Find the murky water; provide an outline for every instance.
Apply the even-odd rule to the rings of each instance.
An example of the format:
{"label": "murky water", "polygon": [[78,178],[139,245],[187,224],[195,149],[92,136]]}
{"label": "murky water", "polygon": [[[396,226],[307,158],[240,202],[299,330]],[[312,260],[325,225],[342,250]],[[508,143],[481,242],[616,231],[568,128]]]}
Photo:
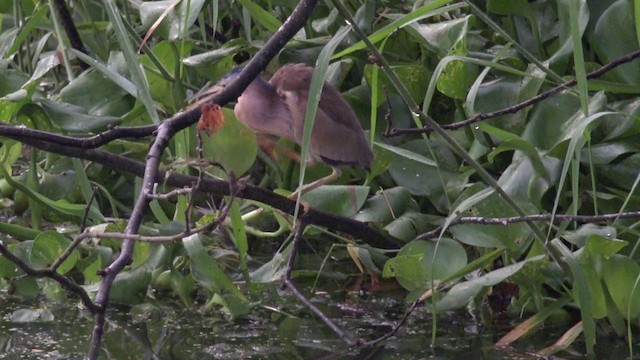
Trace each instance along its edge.
{"label": "murky water", "polygon": [[[425,308],[418,308],[397,335],[375,349],[348,351],[343,342],[325,326],[316,319],[293,298],[282,292],[286,303],[278,305],[276,311],[267,304],[263,307],[256,307],[247,317],[231,320],[218,311],[203,312],[198,310],[148,304],[130,309],[113,309],[110,313],[106,336],[103,343],[101,359],[321,359],[344,358],[387,359],[534,359],[530,352],[552,345],[563,329],[546,329],[527,339],[516,344],[517,348],[497,351],[492,344],[508,330],[508,324],[487,324],[473,318],[466,312],[454,312],[438,315],[436,323],[437,333],[435,345],[431,347],[433,318]],[[84,359],[93,325],[93,318],[74,303],[64,304],[23,303],[2,299],[0,303],[0,359]],[[396,293],[375,293],[357,292],[337,295],[318,294],[313,300],[351,335],[371,339],[382,335],[391,329],[404,312],[403,295]],[[623,340],[607,341],[599,338],[599,359],[622,359],[628,357],[628,350]],[[17,309],[48,310],[54,318],[21,323],[11,320]],[[582,358],[582,344],[576,344],[572,349],[561,354],[562,358]]]}

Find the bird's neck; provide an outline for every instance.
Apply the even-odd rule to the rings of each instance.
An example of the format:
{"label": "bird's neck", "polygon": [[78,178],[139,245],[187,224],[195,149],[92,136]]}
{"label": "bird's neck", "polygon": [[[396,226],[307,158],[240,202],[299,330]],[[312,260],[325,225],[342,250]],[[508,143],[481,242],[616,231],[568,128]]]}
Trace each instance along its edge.
{"label": "bird's neck", "polygon": [[244,93],[250,97],[261,98],[267,97],[274,96],[277,92],[274,86],[270,83],[260,78],[256,78],[245,90]]}

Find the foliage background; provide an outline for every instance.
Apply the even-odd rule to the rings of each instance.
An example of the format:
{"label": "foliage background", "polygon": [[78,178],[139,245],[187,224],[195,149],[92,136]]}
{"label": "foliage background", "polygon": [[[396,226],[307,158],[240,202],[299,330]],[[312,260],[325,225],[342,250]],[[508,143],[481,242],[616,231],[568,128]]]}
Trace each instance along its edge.
{"label": "foliage background", "polygon": [[[515,284],[515,293],[505,294],[510,312],[532,314],[534,324],[559,313],[567,317],[569,331],[583,332],[587,351],[592,353],[597,334],[628,335],[640,316],[640,296],[635,289],[640,269],[637,262],[638,100],[640,69],[637,61],[615,63],[616,59],[638,52],[640,4],[632,0],[576,1],[345,1],[355,19],[345,22],[346,14],[333,3],[319,3],[311,20],[268,66],[267,75],[289,61],[317,65],[331,58],[324,77],[340,89],[368,129],[377,158],[371,170],[349,169],[339,183],[319,189],[304,198],[313,208],[358,220],[404,244],[399,252],[350,245],[356,240],[318,227],[308,227],[294,278],[339,279],[362,271],[393,279],[408,292],[407,301],[422,300],[436,313],[470,304],[492,304],[498,284]],[[9,128],[22,127],[78,137],[93,135],[114,127],[154,125],[187,107],[189,94],[216,80],[239,63],[251,58],[283,23],[297,1],[91,1],[66,2],[87,54],[71,48],[50,1],[1,1],[0,76],[1,160],[4,217],[2,246],[33,269],[47,269],[87,227],[93,236],[123,230],[142,186],[139,178],[122,169],[27,147]],[[117,276],[109,295],[112,303],[137,305],[155,298],[178,305],[223,309],[233,317],[245,316],[263,297],[263,291],[283,276],[293,227],[288,217],[271,210],[246,223],[241,218],[255,203],[239,199],[230,206],[227,225],[211,233],[190,234],[178,242],[136,244],[132,264]],[[250,184],[285,192],[297,188],[300,166],[283,157],[273,160],[258,151],[255,135],[237,123],[228,108],[224,130],[202,142],[204,158],[237,175],[249,174]],[[230,198],[196,193],[152,200],[140,233],[148,236],[173,235],[215,220]],[[102,279],[96,272],[111,263],[121,251],[121,239],[109,237],[75,246],[53,270],[93,297]],[[195,125],[175,135],[162,157],[163,168],[174,173],[226,177],[225,171],[198,161],[199,149]],[[0,284],[10,296],[32,299],[41,295],[58,300],[67,296],[55,275],[43,280],[26,277],[4,252],[0,262]],[[144,163],[150,139],[132,135],[108,142],[100,149]],[[382,55],[378,56],[351,30],[340,43],[331,43],[349,24],[364,32]],[[306,183],[329,172],[326,166],[305,169]],[[610,71],[588,75],[613,61]],[[171,191],[170,187],[159,183],[157,193]],[[431,119],[447,130],[434,132]],[[337,44],[334,54],[320,53]]]}

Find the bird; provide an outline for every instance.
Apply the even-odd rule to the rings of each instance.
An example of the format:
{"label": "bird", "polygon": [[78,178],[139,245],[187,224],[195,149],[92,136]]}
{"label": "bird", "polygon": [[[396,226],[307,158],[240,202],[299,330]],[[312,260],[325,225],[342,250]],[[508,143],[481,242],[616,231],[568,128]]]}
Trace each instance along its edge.
{"label": "bird", "polygon": [[[271,152],[278,138],[285,138],[302,146],[305,117],[309,94],[309,90],[314,69],[302,63],[292,63],[283,66],[267,81],[259,77],[252,81],[238,98],[234,110],[237,120],[258,135],[259,143],[267,152]],[[331,174],[304,186],[295,192],[304,193],[336,180],[341,176],[341,166],[357,166],[370,169],[374,156],[363,129],[354,111],[339,91],[332,85],[325,81],[322,90],[309,145],[307,161],[311,164],[323,161],[333,169]],[[230,71],[211,88],[205,92],[210,95],[217,93],[236,79],[243,68],[237,67]]]}

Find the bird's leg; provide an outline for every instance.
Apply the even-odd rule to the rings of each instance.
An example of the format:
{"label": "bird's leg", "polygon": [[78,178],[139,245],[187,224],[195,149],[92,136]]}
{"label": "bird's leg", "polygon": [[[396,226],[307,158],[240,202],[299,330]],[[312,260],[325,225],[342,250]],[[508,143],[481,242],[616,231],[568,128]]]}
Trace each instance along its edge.
{"label": "bird's leg", "polygon": [[297,199],[298,194],[302,195],[321,186],[332,182],[338,179],[343,174],[340,168],[331,165],[332,170],[331,174],[327,176],[314,181],[299,188],[293,193],[288,197],[291,199]]}
{"label": "bird's leg", "polygon": [[278,160],[275,151],[276,143],[278,140],[278,138],[270,135],[262,134],[257,134],[257,144],[267,155],[276,160]]}

